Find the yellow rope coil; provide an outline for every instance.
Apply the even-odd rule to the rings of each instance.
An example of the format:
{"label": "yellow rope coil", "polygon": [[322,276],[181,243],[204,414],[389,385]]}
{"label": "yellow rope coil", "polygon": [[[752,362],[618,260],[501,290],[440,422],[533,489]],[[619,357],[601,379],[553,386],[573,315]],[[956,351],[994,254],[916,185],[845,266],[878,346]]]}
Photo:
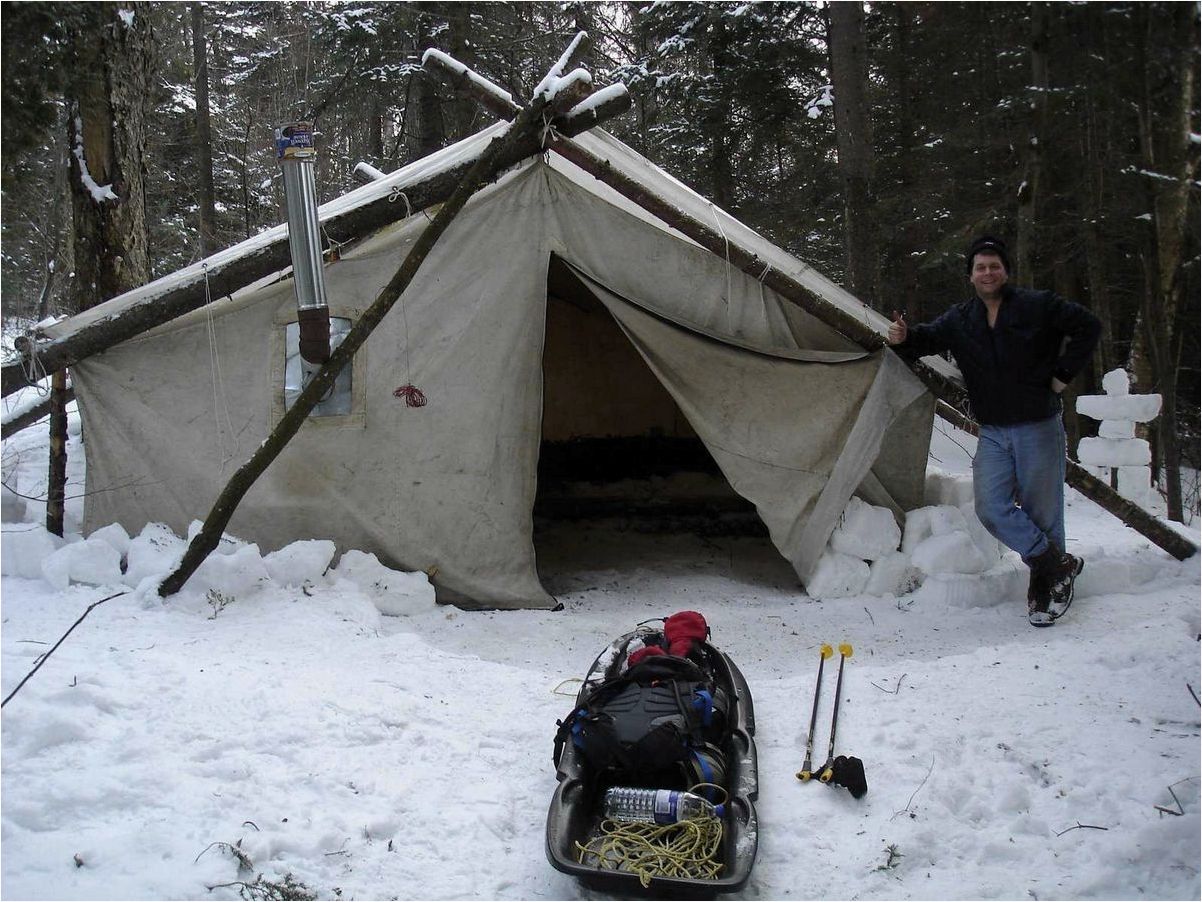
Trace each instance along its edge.
{"label": "yellow rope coil", "polygon": [[585,844],[575,843],[580,864],[591,864],[600,869],[623,870],[637,874],[644,888],[649,887],[653,877],[671,877],[693,879],[716,879],[724,866],[717,860],[723,834],[721,819],[708,817],[681,821],[673,824],[625,823],[607,819],[601,822],[600,832]]}

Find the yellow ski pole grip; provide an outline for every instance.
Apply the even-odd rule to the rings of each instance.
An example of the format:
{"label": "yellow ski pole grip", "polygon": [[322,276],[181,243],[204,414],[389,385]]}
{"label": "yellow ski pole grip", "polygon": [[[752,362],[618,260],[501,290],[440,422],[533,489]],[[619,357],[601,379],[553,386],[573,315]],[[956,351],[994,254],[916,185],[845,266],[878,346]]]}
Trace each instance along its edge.
{"label": "yellow ski pole grip", "polygon": [[849,657],[853,655],[853,650],[851,644],[844,643],[839,645],[839,649],[841,656],[845,657]]}
{"label": "yellow ski pole grip", "polygon": [[821,657],[824,659],[829,659],[833,654],[833,649],[831,645],[827,644],[822,644],[820,651]]}

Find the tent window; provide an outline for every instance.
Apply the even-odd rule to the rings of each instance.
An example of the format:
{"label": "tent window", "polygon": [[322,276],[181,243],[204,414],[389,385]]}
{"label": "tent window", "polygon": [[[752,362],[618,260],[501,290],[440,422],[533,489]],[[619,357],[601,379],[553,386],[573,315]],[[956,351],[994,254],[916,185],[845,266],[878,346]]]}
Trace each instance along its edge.
{"label": "tent window", "polygon": [[[304,387],[299,344],[299,325],[295,322],[285,325],[285,352],[284,397],[285,409],[289,409]],[[352,410],[352,376],[353,366],[348,365],[340,372],[329,395],[316,405],[310,416],[317,417],[340,416],[350,414]],[[330,343],[331,351],[341,343],[351,328],[351,319],[330,316]]]}

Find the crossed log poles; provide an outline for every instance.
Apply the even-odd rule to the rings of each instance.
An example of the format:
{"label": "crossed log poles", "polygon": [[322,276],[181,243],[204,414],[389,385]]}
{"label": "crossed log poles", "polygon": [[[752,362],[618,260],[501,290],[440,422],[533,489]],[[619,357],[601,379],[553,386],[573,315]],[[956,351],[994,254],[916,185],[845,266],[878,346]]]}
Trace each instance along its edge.
{"label": "crossed log poles", "polygon": [[[564,76],[584,51],[584,33],[577,36],[534,93],[531,103],[523,108],[504,90],[440,51],[428,50],[422,62],[426,72],[474,99],[499,118],[512,120],[509,130],[493,141],[476,161],[408,183],[404,189],[414,211],[446,201],[397,274],[310,385],[311,397],[302,394],[264,446],[275,446],[276,433],[291,430],[257,472],[261,472],[297,430],[320,392],[314,385],[328,386],[408,283],[430,247],[475,189],[506,167],[546,149],[559,154],[705,248],[721,257],[872,353],[884,347],[882,318],[878,328],[853,316],[787,274],[769,266],[752,251],[733,238],[689,215],[570,139],[592,126],[626,110],[631,102],[623,86],[615,85],[592,94],[588,73],[578,69]],[[206,272],[197,270],[111,318],[94,322],[61,339],[22,345],[23,361],[4,366],[0,378],[0,398],[25,384],[24,370],[34,358],[45,373],[56,370],[205,304],[208,288],[218,297],[289,265],[286,235],[249,254],[211,257]],[[1181,561],[1199,550],[1194,544],[1070,460],[1066,482]],[[395,207],[384,198],[322,221],[324,232],[340,244],[396,220]],[[922,361],[905,361],[939,401],[938,413],[955,424],[975,432],[975,425],[959,411],[967,409],[967,396],[959,384]],[[179,581],[174,573],[159,591],[165,595],[177,590],[204,558],[205,550]],[[221,497],[246,480],[241,469]],[[209,520],[185,556],[185,564],[209,526]],[[253,475],[237,494],[234,505],[253,482]],[[221,536],[206,536],[210,552]],[[377,315],[372,313],[382,301],[388,301]],[[223,506],[220,498],[209,518]],[[221,525],[233,514],[232,506]]]}

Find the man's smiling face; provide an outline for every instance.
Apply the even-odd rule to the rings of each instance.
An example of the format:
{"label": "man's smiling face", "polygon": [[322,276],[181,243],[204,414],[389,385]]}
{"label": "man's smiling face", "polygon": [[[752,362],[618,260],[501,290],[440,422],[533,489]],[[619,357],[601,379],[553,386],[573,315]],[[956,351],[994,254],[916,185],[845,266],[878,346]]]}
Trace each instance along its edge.
{"label": "man's smiling face", "polygon": [[983,299],[997,298],[1009,278],[1001,258],[996,254],[988,251],[981,251],[974,256],[972,269],[970,275],[970,281],[979,297]]}

